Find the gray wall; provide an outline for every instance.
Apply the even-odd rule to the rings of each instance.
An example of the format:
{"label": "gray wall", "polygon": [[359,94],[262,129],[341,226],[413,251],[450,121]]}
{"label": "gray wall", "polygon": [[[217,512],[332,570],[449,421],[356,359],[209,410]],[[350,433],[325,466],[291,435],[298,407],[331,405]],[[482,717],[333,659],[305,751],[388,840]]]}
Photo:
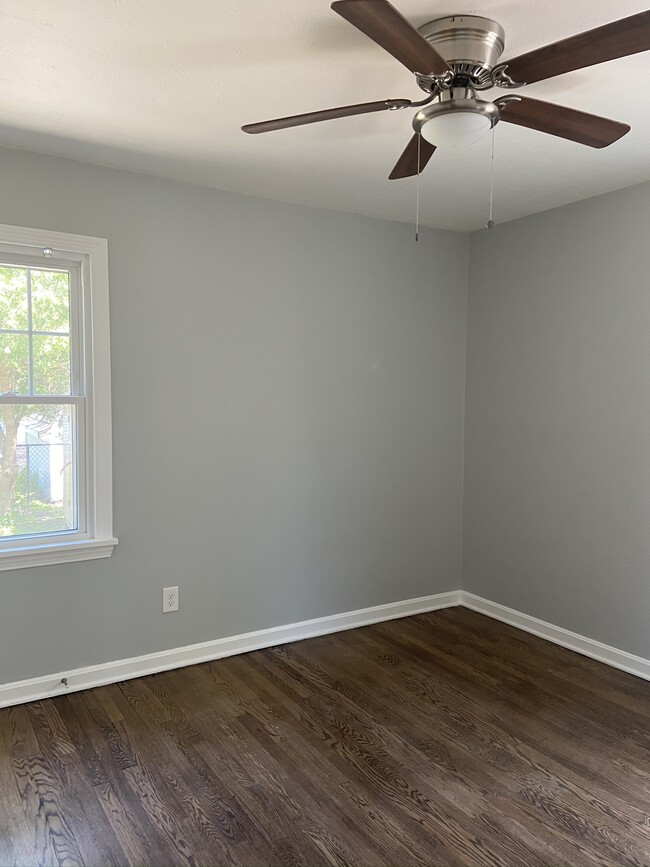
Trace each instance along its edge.
{"label": "gray wall", "polygon": [[642,185],[513,222],[472,236],[468,324],[463,589],[642,656],[650,657],[650,266],[650,185]]}
{"label": "gray wall", "polygon": [[[423,230],[416,246],[411,226],[271,202],[7,149],[0,152],[0,222],[101,236],[109,240],[113,363],[115,530],[121,542],[110,560],[0,573],[0,683],[305,619],[458,588],[460,581],[462,439],[468,238],[455,233]],[[161,615],[161,588],[179,583],[181,608],[177,614]]]}

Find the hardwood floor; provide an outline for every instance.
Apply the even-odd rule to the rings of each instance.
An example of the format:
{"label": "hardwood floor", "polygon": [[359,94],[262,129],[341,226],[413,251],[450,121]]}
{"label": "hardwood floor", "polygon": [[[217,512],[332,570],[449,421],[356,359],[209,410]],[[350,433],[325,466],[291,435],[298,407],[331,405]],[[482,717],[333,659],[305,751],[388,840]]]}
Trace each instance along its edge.
{"label": "hardwood floor", "polygon": [[469,611],[455,608],[261,651],[0,711],[0,864],[173,865],[559,865],[650,865],[650,684]]}

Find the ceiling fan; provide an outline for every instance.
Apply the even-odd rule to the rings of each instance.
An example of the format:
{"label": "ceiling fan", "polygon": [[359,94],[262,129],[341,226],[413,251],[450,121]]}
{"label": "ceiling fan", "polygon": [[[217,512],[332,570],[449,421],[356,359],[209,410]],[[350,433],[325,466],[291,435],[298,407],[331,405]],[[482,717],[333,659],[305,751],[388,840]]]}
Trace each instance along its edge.
{"label": "ceiling fan", "polygon": [[596,28],[521,55],[505,62],[498,62],[506,44],[504,30],[496,21],[475,15],[460,15],[438,18],[416,30],[387,0],[335,0],[330,7],[391,54],[414,74],[418,85],[428,95],[420,101],[390,99],[341,107],[244,125],[243,132],[254,134],[338,118],[386,110],[419,109],[413,119],[414,134],[388,177],[394,179],[415,175],[425,167],[437,147],[462,147],[473,143],[501,120],[598,148],[611,145],[630,130],[629,125],[547,102],[508,93],[491,101],[480,99],[477,93],[495,87],[513,89],[579,69],[650,49],[650,10]]}

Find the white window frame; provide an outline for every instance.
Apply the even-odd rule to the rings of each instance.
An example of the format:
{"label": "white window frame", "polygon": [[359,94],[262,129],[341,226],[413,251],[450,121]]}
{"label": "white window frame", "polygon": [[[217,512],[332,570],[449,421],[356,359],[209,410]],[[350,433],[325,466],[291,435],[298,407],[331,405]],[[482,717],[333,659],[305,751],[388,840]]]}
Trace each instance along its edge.
{"label": "white window frame", "polygon": [[[0,538],[0,571],[110,557],[118,540],[113,535],[111,409],[108,257],[107,239],[0,224],[0,252],[8,256],[25,257],[46,267],[55,267],[60,260],[73,264],[80,277],[77,304],[71,303],[71,328],[78,331],[77,351],[81,354],[81,366],[85,395],[80,399],[73,394],[69,402],[77,407],[78,455],[78,485],[79,531],[15,537]],[[21,402],[48,402],[46,397],[20,398]],[[44,250],[52,251],[48,256]]]}

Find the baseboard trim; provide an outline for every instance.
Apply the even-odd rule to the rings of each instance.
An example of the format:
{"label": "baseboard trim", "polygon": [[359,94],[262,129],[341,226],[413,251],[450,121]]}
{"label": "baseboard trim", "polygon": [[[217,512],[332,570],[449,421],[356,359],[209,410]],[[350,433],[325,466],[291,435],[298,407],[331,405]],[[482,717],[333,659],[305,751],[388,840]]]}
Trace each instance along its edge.
{"label": "baseboard trim", "polygon": [[[646,680],[650,680],[650,660],[623,651],[465,591],[451,591],[443,593],[386,604],[270,628],[130,658],[0,685],[0,708],[6,707],[126,680],[268,647],[436,610],[461,605],[584,655]],[[67,688],[61,681],[67,677]]]}
{"label": "baseboard trim", "polygon": [[461,605],[579,653],[646,680],[650,680],[650,660],[635,655],[567,630],[505,606],[488,600],[465,591],[461,591]]}
{"label": "baseboard trim", "polygon": [[[167,670],[200,663],[276,645],[369,625],[376,623],[460,605],[461,591],[443,593],[386,604],[270,628],[135,657],[0,685],[0,707],[6,707],[148,675]],[[67,688],[62,682],[62,678],[67,678]]]}

